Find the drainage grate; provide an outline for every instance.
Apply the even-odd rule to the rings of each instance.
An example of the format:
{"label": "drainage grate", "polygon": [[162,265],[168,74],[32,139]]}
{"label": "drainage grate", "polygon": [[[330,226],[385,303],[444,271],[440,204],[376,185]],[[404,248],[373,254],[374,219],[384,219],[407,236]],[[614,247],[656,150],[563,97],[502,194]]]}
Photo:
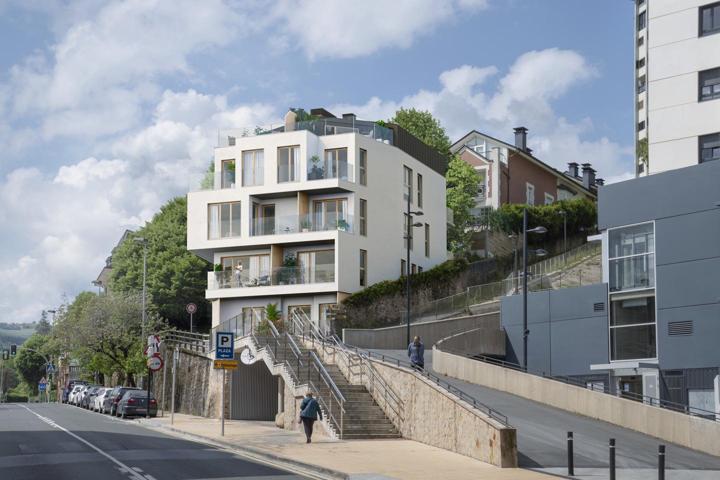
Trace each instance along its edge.
{"label": "drainage grate", "polygon": [[594,303],[594,304],[593,308],[595,312],[601,312],[605,310],[605,303],[603,302],[597,302],[599,303]]}
{"label": "drainage grate", "polygon": [[688,320],[684,321],[668,322],[668,336],[689,335],[693,334],[693,320]]}

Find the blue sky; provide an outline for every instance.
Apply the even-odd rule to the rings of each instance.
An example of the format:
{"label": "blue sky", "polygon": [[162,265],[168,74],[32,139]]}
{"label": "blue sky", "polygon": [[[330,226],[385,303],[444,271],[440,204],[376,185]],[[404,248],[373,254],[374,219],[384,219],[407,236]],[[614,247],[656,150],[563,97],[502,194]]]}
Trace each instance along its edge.
{"label": "blue sky", "polygon": [[251,126],[279,121],[288,107],[326,107],[337,114],[353,111],[365,119],[388,118],[400,106],[428,109],[440,119],[453,139],[474,128],[511,141],[512,126],[529,127],[529,144],[540,158],[561,169],[569,161],[591,161],[601,176],[611,181],[627,178],[633,170],[633,5],[628,0],[413,0],[346,2],[326,0],[237,1],[131,0],[127,2],[0,0],[0,219],[4,226],[0,263],[0,321],[29,321],[88,287],[123,230],[141,225],[170,197],[184,193],[198,180],[211,158],[218,128]]}

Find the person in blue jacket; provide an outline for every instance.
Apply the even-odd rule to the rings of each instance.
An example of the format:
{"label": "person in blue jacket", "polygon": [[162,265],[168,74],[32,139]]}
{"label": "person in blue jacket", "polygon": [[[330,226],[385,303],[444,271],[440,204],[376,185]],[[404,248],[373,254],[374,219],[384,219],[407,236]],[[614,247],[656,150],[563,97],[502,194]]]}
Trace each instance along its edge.
{"label": "person in blue jacket", "polygon": [[303,425],[306,436],[306,443],[311,443],[314,422],[319,419],[322,420],[322,413],[318,401],[313,396],[312,392],[307,392],[305,397],[302,401],[300,407],[300,421]]}
{"label": "person in blue jacket", "polygon": [[419,336],[415,336],[413,340],[408,347],[408,355],[413,368],[420,369],[424,369],[424,346]]}

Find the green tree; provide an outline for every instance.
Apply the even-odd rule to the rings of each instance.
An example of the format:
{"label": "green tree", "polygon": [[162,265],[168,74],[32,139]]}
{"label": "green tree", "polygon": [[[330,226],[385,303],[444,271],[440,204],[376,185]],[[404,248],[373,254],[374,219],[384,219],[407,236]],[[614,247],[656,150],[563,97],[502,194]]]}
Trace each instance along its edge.
{"label": "green tree", "polygon": [[207,170],[204,176],[201,181],[200,186],[201,190],[208,190],[214,188],[214,178],[215,166],[214,161],[211,161]]}
{"label": "green tree", "polygon": [[475,198],[479,189],[480,177],[473,167],[455,155],[449,163],[446,175],[446,199],[447,207],[453,211],[453,224],[449,226],[447,234],[448,248],[457,256],[464,257],[469,253],[471,245],[473,217],[471,210],[476,205]]}
{"label": "green tree", "polygon": [[48,340],[46,336],[35,333],[28,338],[18,349],[14,364],[20,377],[33,393],[37,394],[37,387],[38,383],[45,375],[45,361],[42,354],[47,356],[46,347]]}
{"label": "green tree", "polygon": [[142,292],[143,279],[143,245],[133,240],[137,236],[147,240],[147,275],[148,309],[166,320],[174,327],[189,329],[189,316],[184,309],[188,303],[195,303],[198,307],[198,311],[194,316],[194,324],[199,328],[209,327],[210,309],[205,299],[205,291],[207,287],[207,272],[213,267],[208,263],[187,250],[187,207],[186,198],[178,197],[166,203],[151,221],[118,247],[113,256],[113,266],[110,286],[111,290],[127,294]]}
{"label": "green tree", "polygon": [[408,109],[402,108],[396,112],[394,117],[389,121],[402,127],[413,135],[445,156],[449,158],[451,154],[450,151],[451,142],[444,129],[438,120],[434,118],[430,112],[417,110],[413,108]]}
{"label": "green tree", "polygon": [[35,330],[38,334],[43,335],[47,335],[51,332],[52,327],[50,323],[47,318],[48,312],[44,310],[42,312],[40,321],[36,325]]}

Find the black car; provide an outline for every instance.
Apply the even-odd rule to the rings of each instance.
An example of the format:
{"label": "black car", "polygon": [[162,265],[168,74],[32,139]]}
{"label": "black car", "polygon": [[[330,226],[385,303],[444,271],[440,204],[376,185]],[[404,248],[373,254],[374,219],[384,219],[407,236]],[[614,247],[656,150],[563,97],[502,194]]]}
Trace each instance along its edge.
{"label": "black car", "polygon": [[[117,416],[124,418],[132,416],[146,416],[147,412],[147,392],[143,390],[129,390],[121,398],[117,406]],[[149,410],[150,417],[155,417],[157,414],[157,402],[151,392]]]}
{"label": "black car", "polygon": [[89,409],[92,403],[93,398],[98,394],[98,390],[103,387],[96,385],[88,387],[88,389],[83,395],[81,399],[80,405],[82,408]]}
{"label": "black car", "polygon": [[126,392],[133,390],[140,390],[135,387],[124,387],[118,386],[113,388],[110,394],[106,396],[103,407],[104,411],[113,416],[117,414],[117,407],[120,400]]}

